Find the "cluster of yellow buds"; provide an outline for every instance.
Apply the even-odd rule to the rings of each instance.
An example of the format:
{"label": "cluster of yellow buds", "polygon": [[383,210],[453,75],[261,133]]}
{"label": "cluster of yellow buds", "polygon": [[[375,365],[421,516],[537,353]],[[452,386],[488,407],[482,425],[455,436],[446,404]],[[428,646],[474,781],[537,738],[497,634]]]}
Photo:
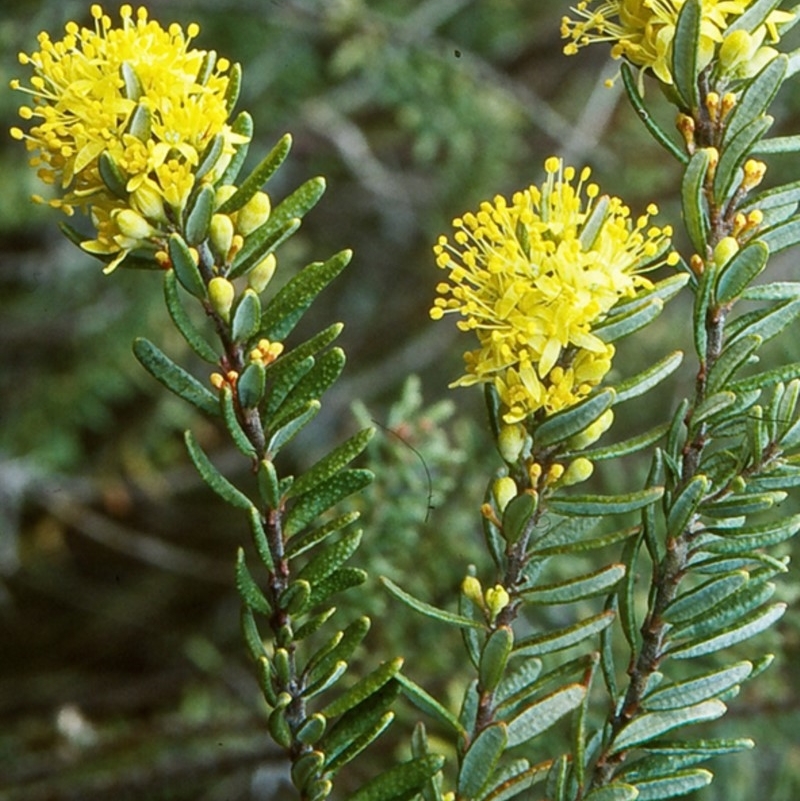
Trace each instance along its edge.
{"label": "cluster of yellow buds", "polygon": [[266,366],[273,362],[280,356],[284,349],[283,343],[279,342],[272,342],[268,339],[262,338],[254,349],[251,350],[249,356],[251,361]]}
{"label": "cluster of yellow buds", "polygon": [[215,389],[220,390],[226,386],[235,387],[239,377],[239,372],[232,370],[228,370],[225,375],[216,372],[212,373],[209,380],[211,384]]}
{"label": "cluster of yellow buds", "polygon": [[532,462],[527,469],[532,485],[550,489],[572,486],[587,480],[591,477],[594,469],[593,463],[587,457],[578,457],[565,465],[559,462],[553,462],[548,466],[546,472],[540,463]]}
{"label": "cluster of yellow buds", "polygon": [[497,584],[493,587],[484,590],[479,580],[474,576],[466,576],[462,583],[462,592],[470,601],[487,614],[490,622],[494,622],[498,614],[509,605],[510,601],[509,593],[501,584]]}

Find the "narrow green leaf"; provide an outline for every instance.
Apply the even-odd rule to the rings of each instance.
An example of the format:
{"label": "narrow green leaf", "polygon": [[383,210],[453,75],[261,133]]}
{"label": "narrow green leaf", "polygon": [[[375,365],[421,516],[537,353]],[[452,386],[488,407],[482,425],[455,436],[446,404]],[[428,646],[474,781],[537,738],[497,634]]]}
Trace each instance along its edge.
{"label": "narrow green leaf", "polygon": [[762,611],[757,611],[735,625],[713,637],[696,643],[689,643],[673,650],[669,653],[673,658],[682,659],[693,658],[717,651],[748,639],[769,627],[783,615],[787,605],[783,603],[776,603]]}
{"label": "narrow green leaf", "polygon": [[742,683],[752,673],[752,663],[745,661],[741,661],[730,667],[711,671],[697,677],[661,687],[643,700],[644,708],[650,711],[661,711],[684,708],[713,698]]}
{"label": "narrow green leaf", "polygon": [[709,487],[709,481],[705,475],[699,474],[693,477],[673,501],[667,516],[667,533],[668,537],[676,538],[684,533],[692,521]]}
{"label": "narrow green leaf", "polygon": [[584,456],[592,461],[597,461],[620,457],[641,451],[653,444],[663,437],[669,428],[669,424],[665,423],[644,433],[607,446],[572,452]]}
{"label": "narrow green leaf", "polygon": [[530,705],[507,723],[508,748],[530,741],[549,728],[565,715],[577,707],[583,699],[586,693],[586,687],[582,684],[571,684],[557,690],[542,698],[535,703]]}
{"label": "narrow green leaf", "polygon": [[[712,394],[708,394],[695,409],[690,422],[691,429],[694,431],[703,423],[714,418],[718,414],[726,409],[736,402],[737,397],[734,393],[726,391],[719,391]],[[708,386],[710,391],[710,376]],[[718,363],[713,366],[716,368]]]}
{"label": "narrow green leaf", "polygon": [[230,505],[243,510],[249,512],[253,505],[250,500],[216,469],[196,440],[191,431],[187,430],[184,436],[188,452],[198,472],[205,482],[222,498]]}
{"label": "narrow green leaf", "polygon": [[456,717],[434,697],[401,672],[395,678],[400,685],[403,693],[411,703],[423,712],[429,715],[447,728],[451,729],[455,733],[461,736],[466,736],[466,732]]}
{"label": "narrow green leaf", "polygon": [[291,537],[303,529],[323,513],[348,496],[359,491],[371,483],[373,476],[371,471],[364,469],[346,469],[340,471],[298,498],[286,517],[284,524],[284,532],[287,537]]}
{"label": "narrow green leaf", "polygon": [[704,787],[711,783],[713,775],[710,771],[703,769],[690,769],[688,770],[680,771],[668,777],[654,779],[637,782],[636,787],[638,791],[637,801],[660,801],[660,799],[669,799],[688,794]]}
{"label": "narrow green leaf", "polygon": [[787,67],[787,59],[785,55],[780,55],[767,63],[758,74],[750,83],[742,94],[726,122],[723,147],[727,147],[729,142],[735,137],[750,123],[762,117],[770,105],[782,83]]}
{"label": "narrow green leaf", "polygon": [[554,496],[548,499],[547,506],[551,511],[567,516],[575,515],[579,516],[620,514],[637,510],[647,506],[659,500],[663,494],[663,487],[652,487],[631,493],[619,495]]}
{"label": "narrow green leaf", "polygon": [[704,186],[710,159],[708,149],[698,149],[692,156],[685,170],[682,185],[682,205],[684,220],[692,245],[698,253],[702,254],[706,253],[708,222],[704,192]]}
{"label": "narrow green leaf", "polygon": [[518,796],[525,791],[530,789],[534,784],[545,779],[552,764],[551,760],[530,767],[527,760],[516,760],[508,765],[501,765],[491,780],[493,785],[489,791],[484,794],[482,801],[507,801]]}
{"label": "narrow green leaf", "polygon": [[469,618],[439,609],[419,600],[408,594],[386,577],[380,577],[381,581],[391,594],[416,611],[426,616],[443,622],[462,627],[469,627],[483,629],[484,625]]}
{"label": "narrow green leaf", "polygon": [[578,404],[549,417],[535,429],[534,436],[535,445],[542,448],[564,441],[575,434],[585,429],[597,420],[615,401],[615,391],[611,389],[606,389]]}
{"label": "narrow green leaf", "polygon": [[247,567],[245,561],[244,550],[240,547],[237,551],[236,572],[236,587],[244,603],[255,611],[265,615],[272,615],[272,609],[270,605],[254,580]]}
{"label": "narrow green leaf", "polygon": [[767,246],[771,255],[793,246],[800,242],[800,217],[795,216],[783,222],[766,229],[759,232],[757,239]]}
{"label": "narrow green leaf", "polygon": [[702,514],[708,517],[719,518],[730,518],[754,514],[768,510],[777,504],[783,503],[787,494],[783,492],[771,492],[750,495],[746,493],[729,496],[716,501],[702,505]]}
{"label": "narrow green leaf", "polygon": [[362,531],[354,530],[343,535],[339,540],[320,551],[298,572],[297,578],[307,581],[312,585],[322,581],[343,565],[357,549],[361,541]]}
{"label": "narrow green leaf", "polygon": [[624,576],[627,568],[622,564],[613,564],[584,575],[547,585],[541,585],[522,590],[520,594],[528,603],[539,604],[550,604],[569,603],[609,592]]}
{"label": "narrow green leaf", "polygon": [[178,280],[189,293],[202,300],[207,297],[206,287],[196,262],[183,238],[178,234],[173,234],[169,237],[168,248],[170,260]]}
{"label": "narrow green leaf", "polygon": [[333,450],[314,465],[306,472],[296,479],[289,493],[289,497],[296,497],[310,491],[330,478],[358,456],[365,449],[375,432],[375,428],[368,428],[359,432]]}
{"label": "narrow green leaf", "polygon": [[639,93],[633,71],[628,63],[622,62],[620,70],[624,88],[634,109],[646,128],[656,141],[663,147],[680,163],[684,165],[688,163],[689,157],[686,152],[676,145],[664,130],[660,127],[644,104],[643,99]]}
{"label": "narrow green leaf", "polygon": [[495,690],[503,677],[514,640],[513,633],[509,626],[500,626],[488,637],[481,651],[479,667],[479,686],[482,692]]}
{"label": "narrow green leaf", "polygon": [[794,536],[800,529],[800,515],[795,515],[790,517],[782,518],[762,525],[736,528],[732,533],[727,534],[721,539],[703,545],[703,550],[713,553],[727,554],[736,553],[742,553],[768,547],[784,541]]}
{"label": "narrow green leaf", "polygon": [[744,30],[751,34],[758,27],[763,24],[766,19],[775,8],[780,5],[781,0],[756,0],[747,11],[735,20],[727,28],[726,33],[738,30]]}
{"label": "narrow green leaf", "polygon": [[615,781],[608,785],[597,788],[585,796],[585,801],[633,801],[639,797],[639,792],[636,787],[625,783]]}
{"label": "narrow green leaf", "polygon": [[261,316],[261,304],[259,296],[251,289],[247,289],[242,295],[233,315],[231,333],[234,342],[248,342],[260,330]]}
{"label": "narrow green leaf", "polygon": [[792,135],[788,136],[771,137],[763,139],[755,144],[752,151],[753,155],[758,155],[796,153],[800,150],[800,135]]}
{"label": "narrow green leaf", "polygon": [[231,126],[232,132],[245,137],[246,141],[240,144],[234,145],[235,151],[228,165],[217,183],[219,185],[230,185],[236,180],[243,165],[249,149],[249,144],[252,138],[254,124],[251,116],[246,110],[239,113]]}
{"label": "narrow green leaf", "polygon": [[292,139],[290,134],[285,134],[242,184],[236,192],[217,209],[217,213],[229,214],[239,210],[255,195],[280,166],[287,156],[291,148]]}
{"label": "narrow green leaf", "polygon": [[264,365],[259,362],[255,361],[247,365],[247,366],[239,377],[236,386],[239,402],[244,409],[253,409],[257,408],[263,397],[265,392],[266,378]]}
{"label": "narrow green leaf", "polygon": [[196,379],[166,356],[159,348],[145,338],[136,338],[133,344],[133,352],[137,359],[148,372],[168,389],[210,416],[220,416],[219,402],[216,396]]}
{"label": "narrow green leaf", "polygon": [[718,277],[716,291],[717,303],[726,304],[738,298],[756,277],[761,273],[765,266],[769,255],[769,250],[764,243],[757,240],[735,254],[722,269]]}
{"label": "narrow green leaf", "polygon": [[227,277],[232,279],[245,275],[265,258],[293,235],[300,228],[302,221],[298,216],[282,221],[271,215],[268,220],[254,231],[248,235],[241,250],[235,256]]}
{"label": "narrow green leaf", "polygon": [[745,336],[756,335],[761,337],[762,343],[768,341],[782,331],[795,320],[800,313],[800,299],[796,300],[788,300],[778,304],[771,308],[757,310],[734,320],[728,327],[728,343]]}
{"label": "narrow green leaf", "polygon": [[699,96],[698,87],[700,36],[702,11],[700,0],[687,0],[681,8],[677,18],[672,46],[671,72],[675,89],[681,99],[684,111],[696,111],[699,107]]}
{"label": "narrow green leaf", "polygon": [[678,369],[683,359],[683,351],[673,351],[654,365],[634,376],[621,382],[615,387],[616,397],[613,402],[615,406],[634,397],[638,397],[657,385]]}
{"label": "narrow green leaf", "polygon": [[315,262],[307,266],[282,288],[263,310],[261,335],[271,341],[282,341],[288,335],[317,296],[348,264],[352,255],[351,251],[345,250],[335,255],[325,262]]}
{"label": "narrow green leaf", "polygon": [[786,383],[800,377],[800,362],[789,363],[731,383],[728,388],[737,394],[743,392],[754,389],[767,387],[780,382]]}
{"label": "narrow green leaf", "polygon": [[708,328],[707,321],[708,313],[712,298],[715,281],[716,270],[713,266],[708,264],[700,277],[695,295],[693,309],[693,329],[695,350],[701,360],[705,363],[707,347],[707,332]]}
{"label": "narrow green leaf", "polygon": [[663,611],[662,618],[667,622],[673,624],[679,624],[688,620],[698,614],[702,614],[732,594],[749,580],[749,575],[746,571],[740,570],[719,578],[711,579],[679,596]]}
{"label": "narrow green leaf", "polygon": [[338,378],[345,367],[346,357],[342,348],[334,347],[317,358],[315,363],[309,371],[300,379],[287,396],[270,423],[270,427],[281,425],[284,419],[288,417],[293,417],[298,409],[305,407],[308,403],[317,401]]}
{"label": "narrow green leaf", "polygon": [[308,580],[297,579],[290,582],[288,586],[280,595],[278,599],[278,608],[286,612],[293,617],[299,616],[308,610],[310,606],[311,590],[311,585]]}
{"label": "narrow green leaf", "polygon": [[718,738],[716,739],[703,739],[672,741],[661,741],[647,744],[642,748],[652,753],[665,756],[675,755],[679,756],[691,753],[697,753],[709,758],[752,749],[755,743],[749,738]]}
{"label": "narrow green leaf", "polygon": [[714,178],[714,194],[716,202],[721,205],[725,202],[734,187],[734,182],[740,178],[742,174],[740,168],[751,155],[754,144],[762,138],[769,129],[774,121],[772,117],[767,115],[753,119],[745,125],[731,138],[727,142],[720,155]]}
{"label": "narrow green leaf", "polygon": [[251,506],[248,513],[254,545],[259,556],[265,567],[270,571],[274,571],[274,564],[264,529],[264,524],[260,512],[257,507]]}
{"label": "narrow green leaf", "polygon": [[383,663],[327,705],[320,711],[327,717],[335,717],[343,714],[361,703],[375,693],[400,672],[403,662],[402,658],[398,657],[392,660]]}
{"label": "narrow green leaf", "polygon": [[442,769],[445,761],[444,757],[436,755],[429,755],[396,765],[368,782],[349,797],[349,801],[399,801],[411,798],[423,785],[428,779]]}
{"label": "narrow green leaf", "polygon": [[130,198],[127,188],[128,177],[109,153],[105,149],[100,155],[98,159],[98,171],[103,182],[112,194],[119,199],[126,201]]}
{"label": "narrow green leaf", "polygon": [[[332,773],[339,771],[342,767],[351,761],[381,735],[393,721],[395,716],[393,712],[389,711],[379,716],[377,720],[370,722],[369,726],[365,728],[363,732],[352,740],[333,758],[327,762],[326,769]],[[362,722],[372,719],[364,717]]]}
{"label": "narrow green leaf", "polygon": [[482,730],[472,742],[463,757],[460,766],[458,778],[458,792],[460,797],[469,798],[479,798],[483,788],[487,785],[493,771],[504,751],[507,743],[507,732],[505,723],[493,723]]}
{"label": "narrow green leaf", "polygon": [[292,537],[289,541],[285,551],[287,558],[292,559],[316,546],[333,534],[349,525],[360,517],[360,512],[352,511],[335,518],[322,526],[311,530],[301,536]]}
{"label": "narrow green leaf", "polygon": [[309,637],[319,631],[322,627],[336,612],[336,607],[332,607],[320,613],[308,617],[294,632],[293,636],[295,641],[300,641]]}
{"label": "narrow green leaf", "polygon": [[624,314],[618,314],[608,318],[592,329],[592,333],[607,343],[612,343],[650,324],[654,319],[660,315],[664,307],[664,302],[658,298],[645,298],[640,305]]}
{"label": "narrow green leaf", "polygon": [[310,401],[305,408],[300,410],[295,416],[286,422],[271,434],[266,450],[269,457],[274,457],[280,450],[285,445],[305,427],[310,422],[315,418],[321,407],[320,401]]}
{"label": "narrow green leaf", "polygon": [[187,211],[183,231],[186,243],[191,246],[196,246],[200,244],[206,239],[211,219],[214,212],[215,192],[214,188],[208,184],[204,184],[198,191]]}
{"label": "narrow green leaf", "polygon": [[633,748],[654,739],[676,728],[704,721],[713,720],[723,715],[726,711],[726,706],[719,700],[713,699],[680,709],[647,713],[638,716],[622,729],[620,733],[615,739],[610,752],[615,753]]}
{"label": "narrow green leaf", "polygon": [[630,538],[625,544],[622,554],[622,560],[626,568],[624,579],[618,589],[616,600],[620,621],[624,636],[631,648],[635,650],[638,646],[638,627],[636,615],[635,593],[637,574],[637,562],[641,545],[644,540],[645,528],[643,527],[637,537]]}
{"label": "narrow green leaf", "polygon": [[514,651],[516,655],[528,657],[553,653],[571,647],[600,632],[614,621],[616,615],[611,611],[605,611],[570,626],[541,634],[531,636],[517,642]]}
{"label": "narrow green leaf", "polygon": [[176,327],[192,350],[202,359],[212,364],[217,364],[219,357],[215,350],[202,336],[196,328],[184,308],[178,293],[176,275],[174,270],[165,270],[164,275],[164,297],[170,316]]}
{"label": "narrow green leaf", "polygon": [[562,554],[575,554],[595,550],[619,543],[637,534],[640,530],[638,526],[623,529],[593,538],[578,539],[535,549],[535,556],[544,557]]}
{"label": "narrow green leaf", "polygon": [[237,417],[233,402],[231,387],[226,385],[222,388],[220,396],[223,420],[234,444],[240,452],[249,458],[257,458],[257,451],[248,438]]}
{"label": "narrow green leaf", "polygon": [[370,629],[370,618],[363,616],[353,621],[343,630],[336,633],[311,656],[303,672],[304,677],[314,681],[338,662],[349,660]]}
{"label": "narrow green leaf", "polygon": [[252,609],[248,606],[243,604],[241,607],[241,614],[240,619],[242,636],[246,646],[254,661],[258,663],[265,658],[266,653],[265,648],[256,624]]}
{"label": "narrow green leaf", "polygon": [[[709,372],[708,379],[708,393],[716,393],[726,388],[726,384],[739,369],[747,363],[762,343],[761,337],[757,335],[751,335],[738,338],[724,348]],[[734,402],[736,397],[733,392]]]}
{"label": "narrow green leaf", "polygon": [[507,543],[516,543],[530,527],[530,522],[538,507],[538,499],[533,493],[524,492],[510,501],[503,512],[502,529],[502,535]]}
{"label": "narrow green leaf", "polygon": [[196,183],[213,170],[222,154],[225,143],[225,137],[221,134],[216,134],[209,143],[201,156],[200,161],[194,173],[194,179]]}

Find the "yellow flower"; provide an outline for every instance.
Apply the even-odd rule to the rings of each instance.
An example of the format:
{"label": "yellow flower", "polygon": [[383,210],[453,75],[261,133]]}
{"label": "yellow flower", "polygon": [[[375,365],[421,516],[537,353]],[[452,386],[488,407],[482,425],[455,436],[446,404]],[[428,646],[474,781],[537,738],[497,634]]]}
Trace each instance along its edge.
{"label": "yellow flower", "polygon": [[[39,51],[19,56],[20,62],[33,68],[29,88],[14,80],[11,87],[27,92],[32,98],[31,105],[20,108],[20,116],[31,123],[27,131],[13,127],[11,136],[24,140],[41,179],[59,190],[61,196],[49,202],[70,214],[75,207],[109,221],[120,210],[133,207],[143,213],[152,208],[154,225],[164,222],[165,209],[177,218],[197,180],[195,174],[205,151],[215,140],[222,143],[219,159],[202,176],[203,182],[218,180],[241,138],[232,132],[228,123],[229,61],[189,46],[200,29],[191,23],[185,31],[175,23],[166,30],[149,18],[146,8],[120,7],[121,27],[115,27],[99,5],[92,6],[93,30],[69,21],[64,38],[54,43],[46,33],[39,34]],[[102,247],[113,248],[114,237],[100,230],[98,240],[106,240]]]}
{"label": "yellow flower", "polygon": [[[672,47],[677,19],[685,0],[582,0],[571,10],[577,19],[565,16],[562,21],[562,36],[571,40],[563,50],[568,55],[573,55],[581,47],[594,42],[608,41],[612,44],[611,54],[615,58],[624,58],[644,69],[651,69],[658,79],[666,84],[672,84],[671,65]],[[740,16],[745,13],[756,0],[702,0],[699,62],[701,69],[708,65],[724,40],[726,30]],[[767,35],[772,44],[780,39],[778,26],[793,19],[795,14],[778,10],[770,13],[763,24],[752,32],[752,41],[758,43],[749,56],[749,66],[738,65],[736,77],[741,78],[754,74],[768,60],[778,54],[771,48],[759,46]]]}
{"label": "yellow flower", "polygon": [[592,328],[620,300],[652,284],[639,273],[653,262],[675,264],[678,255],[672,253],[658,261],[667,249],[671,229],[650,226],[649,217],[658,211],[652,204],[635,222],[620,198],[599,197],[598,186],[587,182],[591,171],[585,167],[574,186],[575,170],[554,157],[545,162],[547,178],[541,187],[532,186],[514,195],[510,204],[502,196],[481,204],[479,211],[454,220],[453,243],[442,235],[434,249],[438,266],[449,271],[449,281],[440,283],[430,316],[436,320],[451,312],[460,315],[459,329],[475,332],[480,347],[465,354],[466,373],[451,386],[493,382],[503,403],[505,423],[519,422],[541,409],[546,415],[578,403],[609,371],[615,349],[592,333]]}

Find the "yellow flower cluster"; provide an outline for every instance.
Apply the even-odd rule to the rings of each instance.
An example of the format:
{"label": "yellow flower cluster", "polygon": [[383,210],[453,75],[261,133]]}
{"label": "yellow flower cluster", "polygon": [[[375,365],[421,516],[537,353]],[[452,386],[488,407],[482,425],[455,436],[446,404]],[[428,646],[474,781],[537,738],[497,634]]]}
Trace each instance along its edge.
{"label": "yellow flower cluster", "polygon": [[111,268],[130,250],[179,217],[197,180],[196,173],[205,150],[216,143],[217,158],[201,179],[212,182],[221,176],[237,144],[245,140],[229,127],[229,61],[189,45],[200,29],[192,23],[185,32],[175,23],[166,30],[148,18],[147,9],[120,6],[121,27],[115,27],[99,5],[92,6],[94,29],[80,28],[74,21],[67,24],[64,38],[54,43],[46,33],[39,34],[39,51],[19,56],[21,64],[34,68],[29,88],[14,80],[11,87],[30,93],[33,103],[18,110],[22,119],[32,123],[27,132],[15,126],[11,136],[25,141],[41,180],[57,187],[62,196],[49,202],[70,215],[76,207],[91,214],[98,238],[84,244],[85,250],[102,255],[118,254]]}
{"label": "yellow flower cluster", "polygon": [[[625,59],[644,69],[650,69],[664,84],[672,84],[671,66],[672,48],[677,18],[686,0],[582,0],[572,10],[577,19],[565,16],[562,21],[562,37],[572,39],[563,50],[568,56],[576,53],[578,48],[594,42],[612,42],[612,57]],[[775,43],[780,39],[778,26],[795,18],[793,13],[774,10],[767,17],[765,23],[751,32],[737,31],[726,44],[728,27],[754,4],[755,0],[702,0],[700,41],[700,68],[707,66],[720,48],[725,72],[741,79],[753,75],[778,53],[772,48],[764,45],[764,41]]]}
{"label": "yellow flower cluster", "polygon": [[514,195],[510,204],[502,197],[482,203],[477,213],[469,213],[455,220],[453,242],[443,235],[434,248],[438,267],[449,270],[449,282],[440,282],[430,317],[438,320],[448,313],[460,314],[459,329],[476,333],[480,347],[465,354],[466,373],[451,386],[493,382],[504,406],[504,420],[508,423],[520,421],[541,409],[547,415],[579,402],[609,371],[615,348],[592,333],[592,329],[621,298],[633,295],[638,288],[652,286],[639,272],[654,261],[676,264],[677,253],[658,260],[667,250],[671,229],[651,226],[648,218],[658,211],[652,204],[635,222],[619,197],[600,197],[597,184],[587,182],[591,172],[585,168],[574,186],[575,170],[554,157],[545,161],[546,179],[541,187],[532,186]]}

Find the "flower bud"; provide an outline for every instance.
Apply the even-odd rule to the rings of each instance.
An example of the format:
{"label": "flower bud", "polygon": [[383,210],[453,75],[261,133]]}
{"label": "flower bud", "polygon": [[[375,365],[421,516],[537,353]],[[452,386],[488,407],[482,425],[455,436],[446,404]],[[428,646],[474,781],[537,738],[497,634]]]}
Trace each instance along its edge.
{"label": "flower bud", "polygon": [[142,214],[147,219],[162,224],[167,223],[167,218],[164,211],[163,198],[160,192],[151,185],[145,182],[140,185],[131,195],[131,200],[132,206]]}
{"label": "flower bud", "polygon": [[523,450],[527,436],[524,426],[520,424],[502,425],[497,440],[497,444],[501,457],[508,463],[512,463],[516,462]]}
{"label": "flower bud", "polygon": [[209,227],[209,234],[212,245],[218,255],[224,260],[226,260],[232,244],[234,233],[234,226],[230,216],[216,213],[212,215]]}
{"label": "flower bud", "polygon": [[726,35],[719,49],[719,64],[724,73],[733,72],[752,57],[754,50],[753,36],[745,30],[739,29]]}
{"label": "flower bud", "polygon": [[493,588],[488,589],[485,594],[485,599],[486,605],[490,613],[491,619],[494,620],[497,616],[510,602],[510,596],[502,585],[498,584]]}
{"label": "flower bud", "polygon": [[262,292],[267,286],[271,280],[276,270],[276,258],[274,254],[270,253],[255,266],[248,274],[248,285],[258,293]]}
{"label": "flower bud", "polygon": [[592,475],[594,467],[592,462],[588,459],[584,457],[578,457],[570,463],[560,480],[560,486],[565,487],[572,486],[586,480]]}
{"label": "flower bud", "polygon": [[484,608],[484,601],[482,588],[479,580],[473,576],[466,576],[462,583],[461,589],[463,594],[479,608]]}
{"label": "flower bud", "polygon": [[599,439],[611,425],[614,419],[614,413],[612,409],[607,409],[597,420],[582,431],[570,438],[569,443],[570,448],[576,450],[585,448],[591,445]]}
{"label": "flower bud", "polygon": [[713,259],[717,269],[722,267],[740,250],[738,241],[733,236],[726,236],[716,246],[713,253]]}
{"label": "flower bud", "polygon": [[218,208],[237,192],[237,186],[230,184],[224,184],[217,187],[215,191],[214,208]]}
{"label": "flower bud", "polygon": [[208,285],[208,295],[213,309],[228,323],[235,295],[235,289],[232,283],[227,279],[220,276],[213,277]]}
{"label": "flower bud", "polygon": [[493,484],[492,492],[498,511],[502,514],[508,504],[518,493],[518,489],[515,481],[509,475],[495,480]]}
{"label": "flower bud", "polygon": [[269,197],[266,193],[260,191],[255,193],[251,199],[238,211],[236,224],[238,232],[244,236],[247,236],[266,222],[269,217],[271,210],[271,205]]}
{"label": "flower bud", "polygon": [[121,235],[126,238],[135,241],[139,241],[144,240],[158,233],[140,214],[132,209],[125,208],[119,211],[114,217],[114,221]]}

